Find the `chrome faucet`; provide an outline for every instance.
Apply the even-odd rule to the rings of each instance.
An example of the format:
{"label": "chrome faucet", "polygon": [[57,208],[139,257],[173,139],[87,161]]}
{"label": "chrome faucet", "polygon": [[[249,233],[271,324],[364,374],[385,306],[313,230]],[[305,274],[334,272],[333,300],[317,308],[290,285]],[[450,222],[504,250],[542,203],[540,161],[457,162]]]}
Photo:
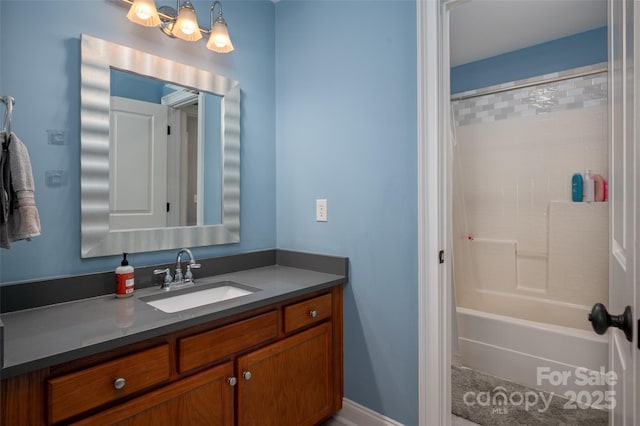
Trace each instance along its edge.
{"label": "chrome faucet", "polygon": [[[183,248],[178,251],[176,262],[176,270],[173,282],[177,284],[189,283],[193,283],[193,278],[192,269],[196,269],[202,266],[196,262],[191,251],[187,248]],[[186,271],[184,275],[182,273],[181,263],[182,261],[182,256],[185,252],[189,257],[189,262],[187,265]]]}
{"label": "chrome faucet", "polygon": [[[175,286],[190,285],[194,283],[192,269],[197,269],[202,266],[196,262],[190,250],[186,248],[182,248],[177,254],[175,275],[172,277],[169,268],[161,269],[157,269],[152,272],[157,275],[163,274],[164,276],[161,288],[168,291]],[[182,255],[186,253],[190,257],[187,265],[185,274],[183,275],[181,266],[182,260]]]}

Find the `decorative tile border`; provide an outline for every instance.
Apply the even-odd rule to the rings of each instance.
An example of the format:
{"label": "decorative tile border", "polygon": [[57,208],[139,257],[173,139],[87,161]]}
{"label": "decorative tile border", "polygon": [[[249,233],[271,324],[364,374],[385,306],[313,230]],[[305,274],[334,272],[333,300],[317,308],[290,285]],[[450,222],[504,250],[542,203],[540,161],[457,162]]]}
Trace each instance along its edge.
{"label": "decorative tile border", "polygon": [[[457,126],[497,121],[509,118],[529,116],[556,111],[592,107],[606,104],[608,99],[608,82],[607,71],[589,75],[572,78],[570,76],[601,69],[606,66],[606,63],[597,64],[549,74],[456,94],[451,98],[473,96],[469,98],[452,101],[455,121]],[[543,81],[562,77],[569,77],[563,80],[547,83]],[[534,83],[537,81],[542,81],[539,85],[517,88],[522,85]],[[509,90],[510,86],[515,89]]]}

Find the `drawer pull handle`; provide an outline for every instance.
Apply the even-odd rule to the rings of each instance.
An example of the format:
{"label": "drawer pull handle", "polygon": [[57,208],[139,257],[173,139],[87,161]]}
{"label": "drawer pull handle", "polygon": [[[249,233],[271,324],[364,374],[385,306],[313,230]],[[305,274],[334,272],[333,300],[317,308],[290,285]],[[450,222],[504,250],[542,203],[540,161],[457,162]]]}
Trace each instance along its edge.
{"label": "drawer pull handle", "polygon": [[317,310],[312,310],[309,312],[309,316],[312,318],[316,318],[318,315],[318,314]]}
{"label": "drawer pull handle", "polygon": [[126,383],[126,379],[121,377],[114,380],[113,385],[114,389],[119,390],[123,389],[124,388]]}
{"label": "drawer pull handle", "polygon": [[227,380],[228,384],[232,387],[236,385],[237,384],[237,380],[236,377],[229,377]]}
{"label": "drawer pull handle", "polygon": [[250,371],[246,371],[242,373],[243,378],[247,381],[251,379],[252,375],[252,373]]}

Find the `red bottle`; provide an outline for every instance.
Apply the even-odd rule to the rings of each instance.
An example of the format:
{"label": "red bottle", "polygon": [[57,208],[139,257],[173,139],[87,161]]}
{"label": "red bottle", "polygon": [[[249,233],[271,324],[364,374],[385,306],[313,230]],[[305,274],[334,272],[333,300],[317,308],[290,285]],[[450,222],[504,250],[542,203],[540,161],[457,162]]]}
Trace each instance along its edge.
{"label": "red bottle", "polygon": [[130,266],[126,258],[127,253],[123,253],[123,259],[120,266],[115,270],[116,278],[116,297],[120,298],[133,296],[134,290],[134,268]]}

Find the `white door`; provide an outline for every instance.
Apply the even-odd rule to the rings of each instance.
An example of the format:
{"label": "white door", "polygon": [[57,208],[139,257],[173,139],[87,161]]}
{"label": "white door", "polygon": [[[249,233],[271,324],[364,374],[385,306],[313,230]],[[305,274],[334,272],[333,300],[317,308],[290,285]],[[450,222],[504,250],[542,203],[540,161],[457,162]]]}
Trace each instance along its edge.
{"label": "white door", "polygon": [[[626,307],[630,306],[636,320],[638,313],[638,286],[635,275],[638,252],[637,245],[638,203],[635,176],[638,159],[635,147],[635,131],[636,115],[640,110],[636,106],[640,98],[636,92],[635,77],[640,67],[634,67],[634,46],[640,46],[634,33],[634,14],[638,14],[635,19],[640,18],[640,5],[632,0],[609,0],[609,7],[609,125],[611,149],[610,204],[610,252],[609,313],[617,315],[622,314]],[[633,329],[632,336],[633,342],[629,341],[622,330],[613,327],[609,333],[609,368],[616,373],[617,379],[612,388],[616,404],[610,415],[610,425],[636,425],[640,419],[638,413],[637,376],[638,370],[637,328],[632,320]]]}
{"label": "white door", "polygon": [[158,104],[111,96],[110,128],[110,229],[134,229],[163,227],[167,226],[167,137],[168,107]]}

